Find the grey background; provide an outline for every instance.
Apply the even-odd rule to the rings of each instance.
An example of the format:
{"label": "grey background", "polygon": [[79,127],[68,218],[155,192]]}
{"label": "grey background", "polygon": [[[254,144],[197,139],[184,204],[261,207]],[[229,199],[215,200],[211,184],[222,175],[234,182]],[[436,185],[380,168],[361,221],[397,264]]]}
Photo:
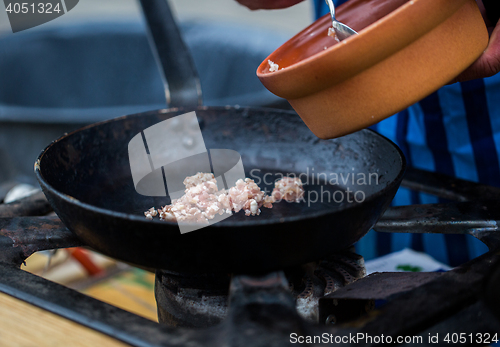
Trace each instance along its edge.
{"label": "grey background", "polygon": [[[179,20],[199,19],[205,21],[220,21],[238,23],[244,26],[257,26],[291,36],[310,24],[313,18],[312,4],[309,0],[287,9],[268,11],[263,10],[257,11],[251,11],[240,5],[234,0],[169,0]],[[129,20],[131,19],[142,20],[136,0],[80,0],[77,6],[70,12],[61,17],[42,26],[83,21]],[[2,2],[0,14],[0,35],[12,35],[7,15]],[[37,30],[38,27],[29,30]]]}
{"label": "grey background", "polygon": [[[32,165],[42,149],[53,140],[68,132],[87,124],[123,115],[165,107],[163,88],[146,40],[140,40],[139,34],[144,34],[143,21],[137,0],[80,0],[77,6],[65,15],[42,25],[13,34],[2,1],[0,9],[0,65],[3,69],[0,74],[0,163],[0,185],[4,180],[15,179],[35,184]],[[266,105],[279,99],[265,89],[255,75],[256,68],[265,57],[285,41],[312,22],[312,3],[308,0],[289,9],[270,11],[251,11],[232,0],[169,0],[175,13],[184,30],[184,37],[193,49],[204,92],[204,104],[209,105]],[[110,32],[131,38],[122,45]],[[48,31],[54,32],[55,38],[42,40]],[[107,30],[108,36],[102,36],[102,30]],[[83,35],[89,36],[78,40]]]}

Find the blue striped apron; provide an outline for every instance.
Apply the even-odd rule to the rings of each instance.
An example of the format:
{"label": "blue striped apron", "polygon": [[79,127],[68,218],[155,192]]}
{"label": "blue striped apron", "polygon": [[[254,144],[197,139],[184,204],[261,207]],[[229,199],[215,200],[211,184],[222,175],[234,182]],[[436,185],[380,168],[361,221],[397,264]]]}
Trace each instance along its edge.
{"label": "blue striped apron", "polygon": [[[449,175],[494,186],[500,186],[500,73],[490,78],[474,80],[445,86],[417,103],[372,127],[376,131],[395,142],[405,153],[409,166]],[[468,235],[413,234],[395,234],[377,233],[372,231],[356,244],[357,251],[367,260],[406,248],[410,248],[428,253],[437,260],[452,266],[458,265],[487,251],[487,247],[483,243]],[[438,198],[426,194],[413,192],[401,187],[393,201],[393,205],[403,205],[442,202]],[[324,0],[315,0],[315,18],[328,13],[328,9]],[[347,0],[334,0],[338,6]]]}

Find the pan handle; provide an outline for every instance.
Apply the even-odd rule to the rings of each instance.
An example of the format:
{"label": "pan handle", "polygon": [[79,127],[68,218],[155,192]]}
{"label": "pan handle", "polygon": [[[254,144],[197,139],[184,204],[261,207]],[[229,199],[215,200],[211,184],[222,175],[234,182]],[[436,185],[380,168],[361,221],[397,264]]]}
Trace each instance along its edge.
{"label": "pan handle", "polygon": [[167,105],[170,107],[179,107],[202,106],[202,99],[201,84],[191,55],[188,48],[183,40],[167,0],[139,0],[141,5],[148,29],[148,37],[151,48],[161,74],[164,86]]}
{"label": "pan handle", "polygon": [[471,201],[454,203],[434,204],[416,205],[392,207],[388,209],[372,229],[381,232],[408,233],[431,233],[454,234],[469,234],[477,238],[486,244],[490,249],[500,247],[500,232],[499,228],[500,218],[500,201],[496,200],[491,200],[487,201]]}

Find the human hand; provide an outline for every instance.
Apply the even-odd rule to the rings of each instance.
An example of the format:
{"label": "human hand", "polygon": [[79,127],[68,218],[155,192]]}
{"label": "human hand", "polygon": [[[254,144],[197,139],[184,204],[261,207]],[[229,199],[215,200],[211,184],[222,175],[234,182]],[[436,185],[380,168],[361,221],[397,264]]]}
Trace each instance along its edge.
{"label": "human hand", "polygon": [[251,10],[266,9],[280,9],[290,7],[304,0],[235,0],[239,3],[247,7]]}
{"label": "human hand", "polygon": [[461,82],[474,79],[488,77],[492,76],[500,72],[500,20],[496,23],[491,23],[487,18],[484,6],[481,0],[476,0],[483,16],[490,35],[490,40],[486,49],[482,55],[470,66],[451,82]]}

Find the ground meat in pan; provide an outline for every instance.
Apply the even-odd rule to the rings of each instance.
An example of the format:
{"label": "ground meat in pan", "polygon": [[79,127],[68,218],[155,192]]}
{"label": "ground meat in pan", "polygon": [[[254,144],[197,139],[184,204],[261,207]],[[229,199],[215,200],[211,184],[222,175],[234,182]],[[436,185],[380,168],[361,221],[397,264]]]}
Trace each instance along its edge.
{"label": "ground meat in pan", "polygon": [[171,205],[164,206],[156,210],[152,207],[144,213],[147,219],[153,219],[157,214],[161,220],[167,221],[190,222],[207,224],[218,214],[244,211],[245,215],[250,216],[260,215],[260,207],[272,208],[272,204],[284,200],[291,202],[301,202],[305,193],[300,178],[285,177],[277,181],[271,195],[266,195],[252,179],[247,178],[238,180],[235,185],[228,190],[219,191],[213,173],[200,173],[187,177],[183,182],[186,188],[185,193],[181,198],[173,200]]}

